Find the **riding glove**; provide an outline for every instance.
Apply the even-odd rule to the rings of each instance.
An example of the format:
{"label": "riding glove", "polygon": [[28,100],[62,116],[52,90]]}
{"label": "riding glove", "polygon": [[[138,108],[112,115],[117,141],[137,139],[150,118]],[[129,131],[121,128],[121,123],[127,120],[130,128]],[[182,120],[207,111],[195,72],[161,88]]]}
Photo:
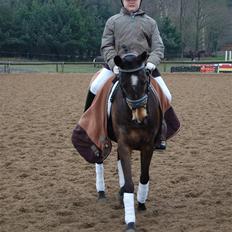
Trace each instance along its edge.
{"label": "riding glove", "polygon": [[153,72],[156,68],[156,66],[152,63],[148,62],[146,65],[146,69],[150,71],[152,74],[152,70]]}

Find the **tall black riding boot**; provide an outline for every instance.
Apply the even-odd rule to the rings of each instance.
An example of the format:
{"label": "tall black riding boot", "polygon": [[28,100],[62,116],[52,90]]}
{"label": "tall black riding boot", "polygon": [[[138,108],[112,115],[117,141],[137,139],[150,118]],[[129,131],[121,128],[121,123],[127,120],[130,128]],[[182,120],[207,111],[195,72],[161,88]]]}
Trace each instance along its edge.
{"label": "tall black riding boot", "polygon": [[89,90],[87,94],[86,101],[85,105],[84,112],[90,107],[94,99],[95,95],[96,94],[94,94]]}
{"label": "tall black riding boot", "polygon": [[162,127],[161,138],[160,149],[166,149],[166,145],[167,131],[167,125],[165,119],[163,119],[162,123]]}
{"label": "tall black riding boot", "polygon": [[166,149],[166,145],[167,131],[167,125],[165,121],[165,119],[162,120],[161,132],[160,136],[160,140],[159,144],[156,145],[155,149],[164,150]]}

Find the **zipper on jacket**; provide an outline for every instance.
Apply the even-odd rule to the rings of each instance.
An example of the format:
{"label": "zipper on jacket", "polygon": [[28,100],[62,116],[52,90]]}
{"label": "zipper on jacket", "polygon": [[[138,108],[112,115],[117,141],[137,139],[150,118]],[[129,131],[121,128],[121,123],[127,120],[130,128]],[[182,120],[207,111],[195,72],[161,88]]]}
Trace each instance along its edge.
{"label": "zipper on jacket", "polygon": [[130,16],[132,19],[135,19],[135,13],[131,13]]}

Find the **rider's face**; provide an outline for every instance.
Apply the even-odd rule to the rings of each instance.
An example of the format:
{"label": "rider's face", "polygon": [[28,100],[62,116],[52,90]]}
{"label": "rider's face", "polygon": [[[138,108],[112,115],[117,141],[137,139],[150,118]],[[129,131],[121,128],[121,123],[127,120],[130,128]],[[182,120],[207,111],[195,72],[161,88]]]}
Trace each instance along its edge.
{"label": "rider's face", "polygon": [[141,0],[123,0],[123,4],[126,9],[130,12],[134,12],[138,10],[140,5]]}

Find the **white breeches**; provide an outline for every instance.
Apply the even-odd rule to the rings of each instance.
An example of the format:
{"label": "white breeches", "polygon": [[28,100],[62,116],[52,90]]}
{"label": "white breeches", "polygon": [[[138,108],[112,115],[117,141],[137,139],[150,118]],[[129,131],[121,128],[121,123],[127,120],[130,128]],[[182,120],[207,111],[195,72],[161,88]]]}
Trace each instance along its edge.
{"label": "white breeches", "polygon": [[91,83],[90,87],[90,91],[94,94],[96,95],[97,93],[102,87],[111,76],[115,74],[112,71],[105,68],[103,68],[93,82]]}
{"label": "white breeches", "polygon": [[[94,94],[96,95],[97,93],[111,76],[115,74],[112,71],[105,68],[103,68],[100,72],[98,76],[96,78],[91,84],[90,87],[90,91]],[[168,99],[171,104],[172,97],[170,92],[164,81],[161,76],[154,78],[160,86],[164,93]]]}

